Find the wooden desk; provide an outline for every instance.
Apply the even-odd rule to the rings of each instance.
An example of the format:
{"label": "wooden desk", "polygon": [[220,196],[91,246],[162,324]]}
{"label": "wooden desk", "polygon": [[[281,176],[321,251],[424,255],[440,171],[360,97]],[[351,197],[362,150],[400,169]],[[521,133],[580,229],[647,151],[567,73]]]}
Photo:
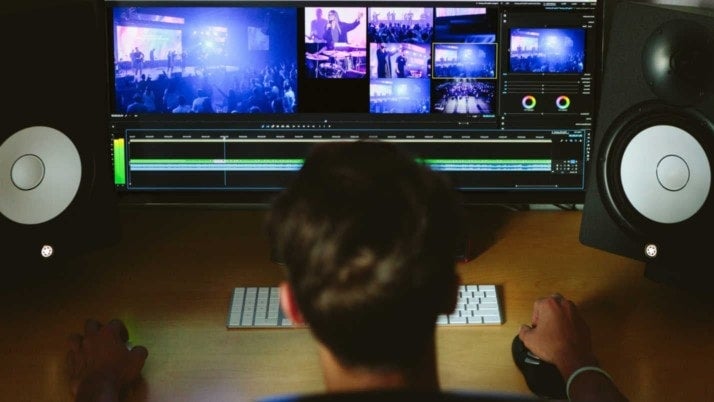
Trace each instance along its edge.
{"label": "wooden desk", "polygon": [[[126,320],[134,343],[144,345],[151,351],[143,372],[143,381],[126,400],[132,401],[249,401],[256,397],[278,393],[321,391],[323,387],[314,344],[306,329],[250,330],[227,330],[225,324],[232,288],[239,285],[276,285],[282,277],[281,268],[269,261],[269,251],[261,229],[263,211],[160,209],[122,209],[123,240],[118,244],[86,255],[46,272],[24,272],[25,279],[5,279],[0,302],[0,360],[0,399],[10,401],[69,401],[68,387],[64,374],[65,341],[70,332],[81,332],[85,318],[92,317],[104,322],[115,317]],[[711,381],[714,348],[712,308],[678,290],[662,286],[643,278],[643,264],[580,245],[578,241],[579,212],[505,212],[493,245],[471,262],[459,266],[465,283],[494,283],[501,286],[506,322],[503,326],[470,328],[452,327],[438,329],[439,362],[442,386],[449,389],[494,390],[528,393],[527,387],[511,358],[510,345],[521,324],[530,322],[532,303],[537,298],[558,291],[575,300],[591,325],[596,349],[602,363],[632,401],[714,401],[714,386]],[[23,267],[2,267],[6,271]]]}

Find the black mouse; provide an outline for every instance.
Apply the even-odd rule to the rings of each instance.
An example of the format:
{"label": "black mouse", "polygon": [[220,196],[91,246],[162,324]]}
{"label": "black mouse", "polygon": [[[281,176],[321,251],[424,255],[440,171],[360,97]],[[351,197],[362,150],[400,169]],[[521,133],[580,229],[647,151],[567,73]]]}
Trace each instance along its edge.
{"label": "black mouse", "polygon": [[529,388],[533,393],[542,398],[557,399],[566,399],[566,384],[556,366],[541,359],[528,350],[517,334],[512,343],[512,353],[514,361],[524,377]]}

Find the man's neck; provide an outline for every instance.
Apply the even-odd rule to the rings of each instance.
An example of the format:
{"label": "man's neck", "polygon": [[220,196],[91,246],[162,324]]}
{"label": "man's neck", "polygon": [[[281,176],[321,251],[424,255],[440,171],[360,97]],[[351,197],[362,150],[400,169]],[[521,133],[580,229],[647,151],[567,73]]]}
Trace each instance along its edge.
{"label": "man's neck", "polygon": [[372,390],[403,389],[436,391],[440,389],[436,365],[435,351],[433,347],[424,354],[424,360],[407,370],[377,370],[360,367],[351,367],[342,365],[328,349],[320,344],[320,358],[326,387],[328,392],[342,392]]}

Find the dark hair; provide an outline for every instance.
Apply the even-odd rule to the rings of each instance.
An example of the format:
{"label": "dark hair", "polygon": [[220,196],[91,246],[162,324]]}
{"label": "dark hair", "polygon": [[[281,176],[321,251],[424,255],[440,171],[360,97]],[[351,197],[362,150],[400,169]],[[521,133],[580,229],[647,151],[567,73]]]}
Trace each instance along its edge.
{"label": "dark hair", "polygon": [[391,143],[375,141],[325,143],[315,146],[297,177],[290,187],[275,200],[266,225],[274,250],[285,262],[299,308],[314,334],[345,365],[378,368],[407,368],[423,357],[424,348],[433,341],[436,317],[452,299],[456,281],[455,264],[456,245],[461,233],[461,206],[456,194],[442,176],[419,164],[410,156]]}

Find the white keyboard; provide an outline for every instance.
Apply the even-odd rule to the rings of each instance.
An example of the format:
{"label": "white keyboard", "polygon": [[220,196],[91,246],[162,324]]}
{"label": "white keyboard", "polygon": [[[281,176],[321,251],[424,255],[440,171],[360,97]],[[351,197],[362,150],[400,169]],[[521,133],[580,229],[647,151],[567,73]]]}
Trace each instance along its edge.
{"label": "white keyboard", "polygon": [[[227,328],[267,328],[288,327],[292,326],[292,322],[284,316],[280,307],[279,287],[235,287],[229,310]],[[438,316],[437,325],[499,325],[503,323],[498,290],[495,285],[462,285],[459,289],[459,295],[456,309],[452,314]]]}
{"label": "white keyboard", "polygon": [[291,326],[292,322],[288,318],[284,316],[280,306],[279,287],[236,287],[234,290],[228,317],[227,328],[234,328],[257,327],[272,327]]}
{"label": "white keyboard", "polygon": [[499,293],[496,285],[486,284],[481,284],[477,285],[460,285],[456,309],[451,315],[441,315],[437,317],[437,325],[498,325],[503,324],[503,316],[501,310]]}

